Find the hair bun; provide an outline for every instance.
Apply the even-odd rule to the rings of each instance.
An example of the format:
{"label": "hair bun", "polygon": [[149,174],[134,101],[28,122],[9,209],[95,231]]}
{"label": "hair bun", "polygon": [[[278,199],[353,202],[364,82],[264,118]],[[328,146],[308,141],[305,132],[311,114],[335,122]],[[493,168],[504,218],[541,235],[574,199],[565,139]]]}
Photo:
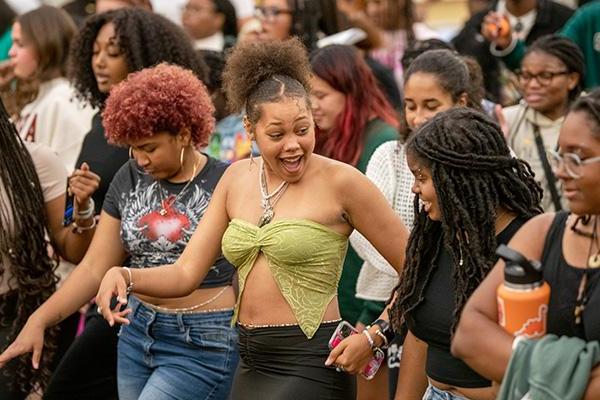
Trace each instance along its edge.
{"label": "hair bun", "polygon": [[297,81],[309,92],[310,88],[310,66],[307,51],[303,44],[296,37],[283,41],[251,42],[243,42],[236,45],[228,55],[223,75],[223,86],[231,109],[236,112],[243,110],[247,100],[260,83],[276,75],[286,76]]}

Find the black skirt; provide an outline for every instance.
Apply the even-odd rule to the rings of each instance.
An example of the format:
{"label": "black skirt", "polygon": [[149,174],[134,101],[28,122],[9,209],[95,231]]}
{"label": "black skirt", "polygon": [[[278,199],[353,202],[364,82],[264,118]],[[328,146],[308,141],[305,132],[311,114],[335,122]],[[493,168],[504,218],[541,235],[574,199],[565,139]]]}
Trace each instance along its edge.
{"label": "black skirt", "polygon": [[356,396],[356,378],[343,372],[337,372],[333,367],[326,367],[324,363],[329,353],[328,342],[338,323],[332,323],[323,323],[311,340],[307,339],[299,326],[248,328],[238,325],[239,335],[239,347],[241,359],[236,372],[231,395],[231,400],[353,400]]}

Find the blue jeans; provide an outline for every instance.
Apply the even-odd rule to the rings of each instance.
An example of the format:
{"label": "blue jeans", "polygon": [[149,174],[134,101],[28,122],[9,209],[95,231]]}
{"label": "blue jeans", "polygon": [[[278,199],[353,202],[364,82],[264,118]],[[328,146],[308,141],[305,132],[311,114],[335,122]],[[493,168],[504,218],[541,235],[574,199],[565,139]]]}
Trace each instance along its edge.
{"label": "blue jeans", "polygon": [[430,384],[422,400],[468,400],[467,398],[453,394],[453,393],[441,390],[431,385]]}
{"label": "blue jeans", "polygon": [[130,315],[130,325],[123,325],[119,337],[117,370],[118,390],[120,400],[192,400],[219,400],[228,398],[232,381],[239,358],[236,329],[230,326],[233,310],[199,313],[164,313],[156,311],[140,302],[136,297],[130,296],[128,305],[133,311]]}

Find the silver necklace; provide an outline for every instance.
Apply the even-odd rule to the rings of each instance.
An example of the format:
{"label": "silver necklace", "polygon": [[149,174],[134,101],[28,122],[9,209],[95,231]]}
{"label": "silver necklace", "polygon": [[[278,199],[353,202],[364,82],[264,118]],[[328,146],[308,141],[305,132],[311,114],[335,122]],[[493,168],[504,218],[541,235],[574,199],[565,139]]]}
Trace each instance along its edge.
{"label": "silver necklace", "polygon": [[263,215],[259,218],[258,226],[261,227],[269,223],[273,220],[274,214],[273,208],[288,187],[288,181],[283,181],[270,195],[268,192],[268,187],[266,181],[266,177],[264,163],[261,157],[260,166],[259,183],[261,194],[261,206],[263,209]]}
{"label": "silver necklace", "polygon": [[178,200],[188,187],[195,178],[198,164],[195,159],[192,174],[190,178],[186,184],[179,193],[175,196],[170,196],[165,199],[163,196],[163,190],[162,185],[160,180],[157,181],[158,185],[157,185],[159,193],[160,199],[160,203],[161,207],[158,213],[162,216],[165,216],[168,212],[172,205]]}

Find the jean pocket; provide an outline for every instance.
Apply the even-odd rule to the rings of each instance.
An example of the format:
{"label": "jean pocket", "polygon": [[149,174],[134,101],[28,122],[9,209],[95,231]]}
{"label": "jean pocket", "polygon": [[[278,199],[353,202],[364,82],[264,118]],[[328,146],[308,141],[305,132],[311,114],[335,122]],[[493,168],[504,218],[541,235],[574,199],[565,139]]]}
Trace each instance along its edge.
{"label": "jean pocket", "polygon": [[213,326],[209,328],[205,327],[199,327],[191,326],[186,329],[184,336],[184,341],[189,345],[206,350],[222,351],[226,351],[230,350],[234,342],[232,337],[234,333],[233,329],[228,327],[223,327]]}

